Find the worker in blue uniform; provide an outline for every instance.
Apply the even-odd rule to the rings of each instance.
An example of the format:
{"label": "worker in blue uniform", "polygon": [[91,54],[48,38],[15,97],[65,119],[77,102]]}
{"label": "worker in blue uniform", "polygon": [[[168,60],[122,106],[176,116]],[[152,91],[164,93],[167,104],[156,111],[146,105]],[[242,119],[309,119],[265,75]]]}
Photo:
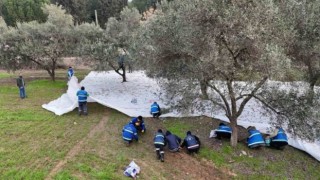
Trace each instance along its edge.
{"label": "worker in blue uniform", "polygon": [[223,123],[220,123],[218,129],[215,130],[216,135],[217,139],[227,138],[230,139],[232,133],[232,129],[228,126]]}
{"label": "worker in blue uniform", "polygon": [[80,90],[78,91],[76,95],[78,96],[78,110],[79,116],[83,113],[84,115],[88,115],[87,106],[87,97],[89,96],[88,92],[84,89],[86,88],[82,86]]}
{"label": "worker in blue uniform", "polygon": [[266,142],[269,142],[269,146],[273,147],[277,149],[282,150],[288,145],[288,140],[287,135],[286,135],[284,130],[280,127],[277,126],[273,133],[266,137]]}
{"label": "worker in blue uniform", "polygon": [[68,80],[70,80],[74,74],[73,68],[71,67],[69,67],[68,70],[67,74],[68,76]]}
{"label": "worker in blue uniform", "polygon": [[166,144],[166,140],[164,135],[161,129],[158,129],[158,130],[154,137],[154,145],[156,149],[156,154],[158,159],[162,161],[160,162],[164,162],[164,148]]}
{"label": "worker in blue uniform", "polygon": [[146,129],[143,118],[141,117],[143,116],[137,116],[139,117],[132,118],[132,119],[129,123],[133,124],[136,128],[138,132],[144,133],[146,130]]}
{"label": "worker in blue uniform", "polygon": [[154,119],[155,118],[159,118],[160,114],[161,116],[161,111],[160,106],[156,103],[158,102],[154,102],[151,106],[151,108],[150,112]]}
{"label": "worker in blue uniform", "polygon": [[137,130],[133,124],[129,123],[123,127],[122,134],[123,139],[127,144],[128,145],[134,140],[138,141],[138,137]]}
{"label": "worker in blue uniform", "polygon": [[198,152],[200,148],[201,143],[198,137],[194,135],[192,135],[190,131],[187,131],[187,135],[184,140],[181,146],[183,148],[185,145],[187,149],[187,151],[189,154],[194,153],[198,153]]}
{"label": "worker in blue uniform", "polygon": [[265,142],[261,133],[259,133],[261,132],[255,129],[257,128],[249,126],[251,127],[248,128],[249,137],[247,139],[248,147],[251,148],[257,148],[265,145]]}

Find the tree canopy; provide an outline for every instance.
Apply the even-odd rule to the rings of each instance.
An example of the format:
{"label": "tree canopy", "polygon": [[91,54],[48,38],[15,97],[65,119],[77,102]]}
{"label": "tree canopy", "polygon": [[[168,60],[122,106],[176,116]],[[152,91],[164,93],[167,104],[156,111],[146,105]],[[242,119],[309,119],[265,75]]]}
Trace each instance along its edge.
{"label": "tree canopy", "polygon": [[128,6],[128,1],[126,0],[116,0],[118,1],[112,0],[51,0],[51,3],[61,5],[74,17],[74,20],[76,24],[80,23],[89,22],[87,23],[95,22],[95,10],[97,10],[98,17],[98,21],[101,27],[105,28],[106,23],[109,17],[115,17],[119,18],[120,13],[124,7]]}
{"label": "tree canopy", "polygon": [[[250,1],[215,1],[207,0],[201,1],[195,0],[187,1],[177,0],[170,3],[163,2],[159,12],[141,27],[135,48],[136,56],[141,60],[149,75],[168,78],[170,81],[164,81],[168,91],[174,96],[182,96],[179,106],[185,109],[198,103],[189,101],[190,97],[194,99],[200,98],[196,88],[200,87],[203,96],[219,109],[223,109],[230,121],[233,132],[231,140],[232,145],[237,145],[237,121],[248,101],[256,96],[266,82],[274,76],[274,72],[279,70],[275,65],[279,62],[288,61],[283,46],[284,38],[290,38],[283,35],[291,33],[280,31],[283,23],[279,16],[277,5],[271,1],[256,2]],[[247,80],[247,85],[241,86],[238,81]],[[283,70],[290,66],[283,66]]]}
{"label": "tree canopy", "polygon": [[5,21],[8,26],[15,26],[19,22],[29,22],[35,20],[39,22],[45,22],[47,17],[47,15],[43,12],[41,8],[42,8],[44,4],[48,3],[48,0],[0,0],[0,9],[1,13],[0,17],[2,15]]}
{"label": "tree canopy", "polygon": [[48,15],[48,20],[44,23],[33,21],[26,23],[17,23],[17,28],[8,28],[5,32],[0,35],[0,38],[3,43],[1,49],[1,60],[7,69],[16,70],[34,64],[48,72],[53,81],[55,78],[55,70],[61,58],[69,54],[75,43],[75,37],[72,35],[74,27],[71,15],[66,14],[62,8],[54,5],[46,5],[43,9]]}

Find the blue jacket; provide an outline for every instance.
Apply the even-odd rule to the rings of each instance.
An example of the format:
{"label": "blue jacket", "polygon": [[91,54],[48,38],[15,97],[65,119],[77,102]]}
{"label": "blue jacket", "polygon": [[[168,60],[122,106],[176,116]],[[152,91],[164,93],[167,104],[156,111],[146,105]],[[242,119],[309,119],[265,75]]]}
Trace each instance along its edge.
{"label": "blue jacket", "polygon": [[154,137],[154,142],[155,146],[156,144],[165,146],[166,145],[165,138],[164,134],[162,133],[157,132]]}
{"label": "blue jacket", "polygon": [[283,129],[281,128],[279,128],[277,135],[274,137],[272,139],[273,142],[288,142],[287,136],[286,135]]}
{"label": "blue jacket", "polygon": [[72,77],[74,74],[74,72],[72,68],[69,68],[68,71],[68,77]]}
{"label": "blue jacket", "polygon": [[159,113],[160,112],[160,108],[158,104],[155,102],[151,105],[151,114]]}
{"label": "blue jacket", "polygon": [[232,133],[232,129],[228,126],[224,125],[220,125],[216,131],[217,132],[230,133],[231,134]]}
{"label": "blue jacket", "polygon": [[193,135],[187,135],[186,139],[185,137],[184,143],[186,144],[187,149],[196,149],[200,147],[200,143],[198,142],[196,137]]}
{"label": "blue jacket", "polygon": [[134,125],[129,123],[130,124],[128,124],[123,127],[122,134],[123,139],[127,141],[132,141],[134,139],[138,141],[138,138],[137,131]]}
{"label": "blue jacket", "polygon": [[90,95],[86,92],[88,91],[83,90],[79,90],[77,93],[78,98],[78,102],[86,102],[87,101],[87,97]]}
{"label": "blue jacket", "polygon": [[[141,120],[140,127],[141,129],[145,131],[146,130],[145,125],[143,120]],[[135,125],[135,124],[138,120],[137,116],[136,118],[134,118],[128,123]]]}
{"label": "blue jacket", "polygon": [[249,136],[247,140],[248,144],[249,147],[253,145],[261,144],[259,145],[265,144],[265,142],[260,131],[256,130],[249,130],[248,133],[249,131]]}
{"label": "blue jacket", "polygon": [[175,135],[170,133],[171,134],[166,133],[168,134],[164,137],[166,137],[166,141],[168,144],[168,146],[169,150],[173,150],[179,148],[181,141],[181,139]]}

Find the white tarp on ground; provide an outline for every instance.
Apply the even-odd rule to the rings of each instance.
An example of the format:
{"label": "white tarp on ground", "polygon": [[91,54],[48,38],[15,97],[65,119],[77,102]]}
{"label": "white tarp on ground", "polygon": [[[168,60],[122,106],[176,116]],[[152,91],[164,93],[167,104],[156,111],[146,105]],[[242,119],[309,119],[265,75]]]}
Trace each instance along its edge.
{"label": "white tarp on ground", "polygon": [[[78,106],[77,101],[76,92],[79,90],[80,86],[84,86],[90,95],[89,102],[97,102],[101,104],[117,110],[127,115],[132,117],[140,115],[146,117],[151,117],[150,112],[150,106],[155,100],[162,107],[164,107],[163,96],[165,92],[162,90],[154,79],[149,78],[141,71],[128,74],[128,82],[121,83],[122,79],[119,75],[114,72],[108,71],[110,72],[92,72],[78,85],[78,80],[75,76],[69,81],[67,93],[63,94],[60,98],[42,106],[44,108],[55,113],[57,115],[61,115],[73,111]],[[265,133],[270,130],[270,118],[264,115],[261,110],[261,105],[252,99],[245,108],[241,116],[239,117],[238,124],[244,127],[254,126],[260,131]],[[288,134],[289,144],[294,147],[305,151],[320,161],[320,142],[312,143],[294,137],[290,134]],[[194,116],[204,115],[217,118],[228,122],[228,120],[224,114],[224,112],[214,111],[212,111],[205,113],[195,112],[192,114],[184,115],[173,112],[162,115],[162,117],[171,117]],[[90,104],[89,106],[89,113],[90,111]]]}

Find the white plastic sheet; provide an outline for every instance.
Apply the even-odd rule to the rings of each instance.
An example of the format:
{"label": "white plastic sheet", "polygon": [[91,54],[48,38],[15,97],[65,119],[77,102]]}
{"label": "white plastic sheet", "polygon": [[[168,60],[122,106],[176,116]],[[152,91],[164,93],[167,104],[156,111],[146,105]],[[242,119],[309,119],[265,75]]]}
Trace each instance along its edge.
{"label": "white plastic sheet", "polygon": [[[150,112],[150,106],[155,100],[163,109],[165,102],[162,101],[173,101],[163,99],[165,93],[159,86],[155,80],[147,77],[142,71],[134,72],[127,75],[128,82],[122,83],[122,78],[114,72],[91,72],[79,85],[76,77],[72,77],[68,84],[69,87],[67,93],[63,94],[60,98],[42,106],[42,107],[59,115],[69,112],[78,107],[76,93],[82,85],[83,87],[84,85],[90,96],[88,102],[97,102],[101,104],[117,110],[131,117],[140,115],[146,117],[151,117]],[[238,124],[246,128],[250,126],[254,126],[263,133],[267,133],[270,129],[270,117],[266,116],[261,110],[261,105],[252,98],[246,106],[242,114],[238,120]],[[320,142],[308,142],[292,136],[291,134],[287,134],[289,139],[289,145],[299,149],[305,151],[320,161]],[[208,110],[205,112],[199,112],[195,111],[189,114],[181,114],[174,112],[164,114],[160,117],[174,117],[197,116],[203,115],[220,119],[227,122],[229,121],[222,111],[216,111],[210,108],[210,104]],[[286,88],[289,84],[283,83],[281,84],[276,84],[281,88]],[[270,82],[275,84],[281,82]],[[90,104],[88,107],[90,112]]]}

